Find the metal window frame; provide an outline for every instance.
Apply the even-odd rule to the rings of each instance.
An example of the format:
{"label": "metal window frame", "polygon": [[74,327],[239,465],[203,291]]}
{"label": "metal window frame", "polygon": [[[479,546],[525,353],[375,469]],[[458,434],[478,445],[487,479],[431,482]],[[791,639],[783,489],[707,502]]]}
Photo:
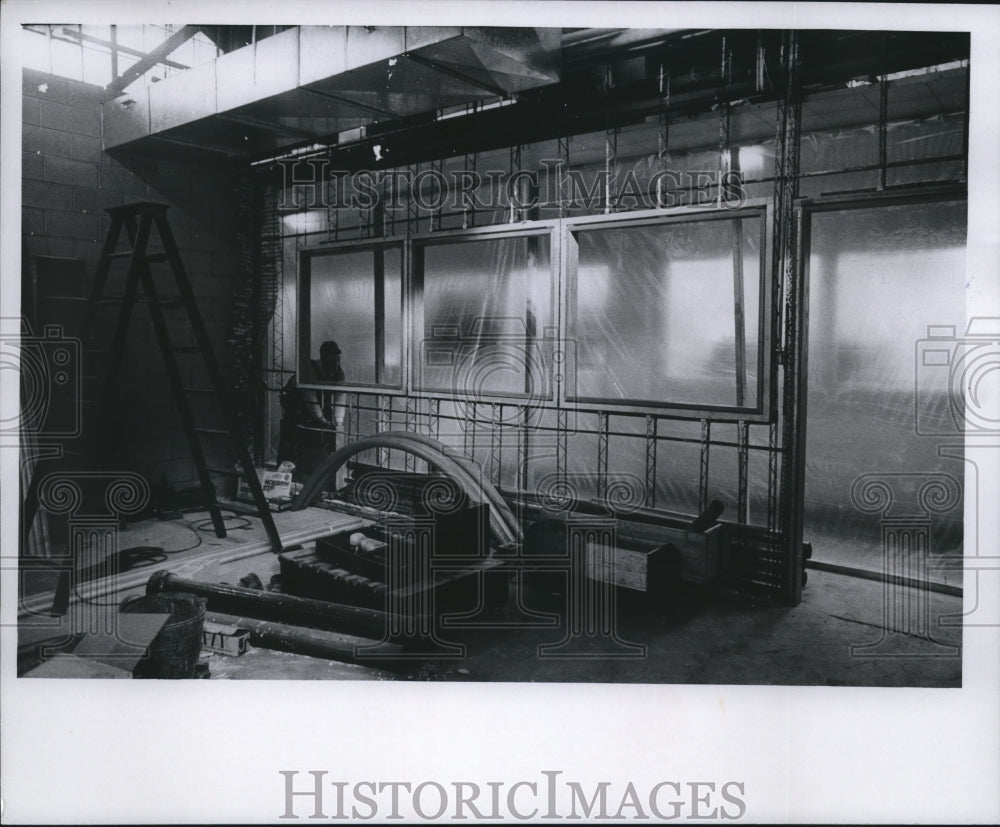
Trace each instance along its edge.
{"label": "metal window frame", "polygon": [[[770,421],[775,403],[771,393],[771,376],[774,366],[770,300],[773,278],[769,264],[771,255],[773,206],[768,198],[749,199],[738,207],[727,207],[716,204],[576,217],[562,220],[562,235],[565,282],[560,299],[560,332],[565,341],[570,329],[570,314],[572,310],[572,292],[577,284],[578,245],[575,236],[579,231],[592,228],[600,229],[677,224],[756,217],[760,221],[759,282],[757,322],[757,363],[756,404],[752,406],[690,404],[653,400],[634,400],[566,395],[566,403],[582,409],[587,408],[622,414],[648,414],[680,419],[702,419],[719,422],[742,422],[761,423]],[[749,317],[749,308],[744,308],[745,317]]]}
{"label": "metal window frame", "polygon": [[[311,336],[311,283],[313,259],[328,256],[394,248],[400,252],[400,312],[404,331],[407,327],[408,257],[408,246],[406,237],[385,238],[349,241],[298,249],[298,264],[295,281],[297,313],[296,358],[295,374],[298,387],[330,391],[334,387],[339,392],[375,392],[390,395],[405,395],[407,391],[408,363],[407,356],[407,337],[402,335],[400,345],[400,378],[398,382],[388,383],[343,382],[335,386],[304,381],[303,368],[312,359]],[[384,319],[378,319],[378,302],[373,310],[373,319],[377,339],[381,339],[381,347],[376,341],[376,380],[384,370]],[[382,354],[382,364],[378,363],[380,349]],[[377,275],[372,272],[373,281]]]}
{"label": "metal window frame", "polygon": [[[785,492],[787,513],[786,538],[793,550],[801,548],[805,524],[806,450],[809,421],[808,411],[809,369],[808,361],[810,328],[809,310],[811,285],[812,218],[817,214],[947,202],[968,204],[967,187],[963,184],[946,183],[904,190],[891,188],[859,194],[853,193],[795,199],[794,206],[798,236],[796,277],[801,288],[798,307],[797,358],[796,362],[797,380],[794,396],[797,423],[792,444],[786,446],[786,460],[790,462],[789,476],[790,488]],[[801,584],[795,581],[792,585],[796,603],[801,592]],[[797,566],[800,562],[796,553],[791,561]]]}
{"label": "metal window frame", "polygon": [[[546,237],[549,241],[549,311],[547,319],[538,323],[541,329],[549,328],[555,331],[554,343],[556,347],[562,346],[562,333],[559,323],[559,302],[561,273],[561,242],[559,236],[560,219],[546,219],[499,225],[491,225],[460,230],[430,232],[412,236],[409,243],[411,272],[410,287],[410,361],[407,372],[409,395],[418,398],[449,398],[457,401],[461,398],[448,389],[420,387],[417,380],[415,362],[419,354],[420,343],[425,340],[424,309],[424,270],[423,251],[428,247],[512,238]],[[521,403],[530,400],[536,405],[540,400],[529,393],[507,393],[483,390],[476,393],[474,402]],[[557,409],[563,404],[560,386],[548,375],[545,386],[551,391],[542,406]]]}

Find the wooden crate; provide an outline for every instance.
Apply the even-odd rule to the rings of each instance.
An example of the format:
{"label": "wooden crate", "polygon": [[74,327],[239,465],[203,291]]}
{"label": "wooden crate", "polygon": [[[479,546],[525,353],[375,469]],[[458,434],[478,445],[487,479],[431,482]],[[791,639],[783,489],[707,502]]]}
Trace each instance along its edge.
{"label": "wooden crate", "polygon": [[694,583],[712,583],[722,576],[726,537],[724,525],[716,524],[704,532],[691,532],[679,527],[654,525],[622,520],[617,525],[615,545],[587,542],[587,577],[641,591],[648,591],[650,586],[671,578]]}
{"label": "wooden crate", "polygon": [[670,549],[661,545],[642,548],[628,548],[619,543],[615,545],[600,542],[588,541],[586,545],[586,573],[588,578],[643,592],[653,589],[669,575],[670,567]]}

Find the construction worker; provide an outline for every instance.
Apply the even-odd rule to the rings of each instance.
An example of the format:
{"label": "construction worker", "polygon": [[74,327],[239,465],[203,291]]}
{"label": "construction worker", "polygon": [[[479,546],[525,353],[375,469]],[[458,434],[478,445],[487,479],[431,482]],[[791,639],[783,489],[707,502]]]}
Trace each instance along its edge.
{"label": "construction worker", "polygon": [[[301,479],[308,475],[336,447],[336,432],[343,429],[344,411],[344,393],[330,393],[320,389],[298,387],[296,377],[292,376],[281,393],[282,417],[277,461],[292,460],[296,466],[295,477]],[[335,341],[329,340],[322,343],[318,359],[311,359],[301,378],[311,384],[336,384],[345,381],[345,374],[341,365],[341,350]]]}

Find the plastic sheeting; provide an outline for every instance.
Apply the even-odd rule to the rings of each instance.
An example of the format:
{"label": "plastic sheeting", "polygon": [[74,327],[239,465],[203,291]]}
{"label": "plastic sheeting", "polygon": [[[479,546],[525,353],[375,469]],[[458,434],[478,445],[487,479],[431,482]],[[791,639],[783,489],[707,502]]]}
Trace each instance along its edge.
{"label": "plastic sheeting", "polygon": [[[317,359],[322,341],[335,340],[342,351],[341,362],[347,383],[398,385],[401,380],[402,348],[401,299],[401,250],[395,246],[386,248],[349,251],[313,256],[310,265],[310,351]],[[376,281],[382,271],[384,303],[383,319],[384,365],[377,371]]]}
{"label": "plastic sheeting", "polygon": [[423,338],[415,344],[415,384],[418,389],[455,393],[470,401],[493,394],[527,394],[538,401],[550,396],[551,351],[544,340],[544,328],[552,326],[552,278],[548,236],[524,236],[426,245],[421,249],[423,290]]}
{"label": "plastic sheeting", "polygon": [[[965,471],[961,459],[939,457],[939,445],[962,445],[962,436],[951,413],[953,398],[947,380],[948,364],[925,364],[929,326],[951,326],[955,337],[939,339],[938,349],[947,352],[959,347],[966,327],[965,290],[966,203],[949,201],[827,211],[812,216],[809,257],[810,304],[805,516],[806,539],[813,541],[815,557],[871,567],[882,565],[882,531],[894,520],[929,521],[931,553],[954,550],[962,539],[962,504],[960,494],[942,514],[930,508],[919,492],[928,483],[951,487],[948,477],[961,485]],[[893,501],[866,500],[856,482],[882,480]]]}
{"label": "plastic sheeting", "polygon": [[762,227],[759,219],[719,219],[592,230],[580,229],[574,234],[579,246],[575,299],[570,302],[569,336],[577,348],[577,396],[582,399],[667,403],[677,405],[754,407],[759,395],[757,361],[760,318],[760,251]]}

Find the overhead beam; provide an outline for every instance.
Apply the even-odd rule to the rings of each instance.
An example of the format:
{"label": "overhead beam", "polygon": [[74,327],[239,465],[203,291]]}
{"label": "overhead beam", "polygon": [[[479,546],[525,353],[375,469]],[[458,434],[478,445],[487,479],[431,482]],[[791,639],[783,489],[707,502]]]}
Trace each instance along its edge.
{"label": "overhead beam", "polygon": [[[278,119],[285,113],[306,119],[288,125],[305,129],[308,135],[270,131],[287,136],[277,143],[294,145],[305,138],[315,142],[309,120],[325,133],[418,116],[430,117],[443,106],[467,104],[489,95],[509,95],[558,82],[558,38],[549,30],[512,27],[501,32],[477,27],[389,28],[304,26],[292,28],[249,47],[240,48],[128,96],[121,90],[141,71],[170,48],[169,42],[110,85],[104,105],[104,138],[107,149],[140,142],[166,130],[188,131],[195,141],[206,130],[197,123],[227,116]],[[416,85],[405,74],[416,69],[420,83]],[[317,99],[312,105],[302,93]]]}
{"label": "overhead beam", "polygon": [[200,31],[200,26],[194,25],[185,25],[162,43],[135,63],[112,81],[106,88],[109,97],[117,96],[129,85],[140,77],[151,68],[164,60],[167,56]]}
{"label": "overhead beam", "polygon": [[[116,26],[111,26],[113,40],[107,40],[62,26],[61,32],[64,37],[57,37],[53,39],[77,43],[84,42],[91,43],[110,49],[116,49],[118,52],[141,58],[146,57],[146,52],[117,43],[116,34]],[[171,68],[182,70],[190,68],[186,65],[165,59],[159,62]],[[34,27],[25,27],[32,30],[37,31]],[[117,71],[112,73],[117,76]],[[48,27],[49,31],[53,27]]]}

